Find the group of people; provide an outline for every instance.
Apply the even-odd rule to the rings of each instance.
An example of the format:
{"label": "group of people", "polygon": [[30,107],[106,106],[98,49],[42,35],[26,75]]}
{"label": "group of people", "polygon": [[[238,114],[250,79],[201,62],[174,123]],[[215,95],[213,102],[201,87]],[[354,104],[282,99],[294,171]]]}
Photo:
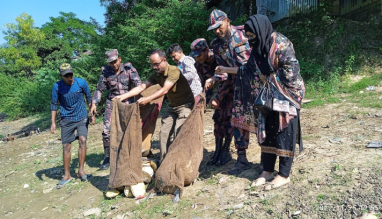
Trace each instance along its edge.
{"label": "group of people", "polygon": [[[169,147],[171,135],[176,137],[186,119],[200,99],[202,93],[205,92],[207,102],[215,111],[213,115],[215,142],[215,151],[207,164],[221,166],[231,161],[230,147],[233,137],[238,156],[236,163],[228,173],[234,175],[251,168],[252,163],[248,162],[246,151],[249,145],[249,133],[255,133],[261,148],[261,162],[260,175],[251,186],[260,186],[271,180],[264,189],[268,190],[279,187],[290,182],[289,176],[293,160],[296,143],[302,148],[299,110],[305,93],[304,83],[300,73],[299,63],[295,56],[293,45],[285,36],[275,31],[267,17],[263,15],[253,15],[241,26],[230,25],[230,20],[223,11],[215,9],[210,14],[208,31],[212,30],[217,37],[208,45],[205,39],[199,38],[191,42],[191,54],[187,57],[178,43],[171,45],[167,50],[167,55],[177,64],[175,66],[168,64],[165,50],[157,49],[152,51],[149,58],[152,68],[156,71],[143,82],[131,63],[123,63],[116,48],[105,53],[109,65],[101,68],[101,73],[93,98],[84,79],[73,77],[73,70],[69,64],[64,63],[59,68],[62,79],[53,85],[51,106],[52,118],[51,132],[55,133],[55,120],[58,103],[60,104],[61,126],[65,174],[56,187],[61,188],[72,179],[69,172],[71,143],[78,137],[79,143],[79,162],[78,177],[85,182],[92,176],[85,173],[83,169],[86,153],[86,144],[88,121],[84,94],[90,109],[90,115],[94,118],[97,106],[105,89],[109,91],[106,100],[106,108],[104,116],[103,145],[105,154],[101,169],[108,169],[110,164],[110,127],[112,107],[112,101],[121,101],[127,104],[134,102],[134,97],[152,85],[160,84],[161,88],[152,95],[138,99],[139,105],[145,105],[157,98],[166,95],[170,103],[162,117],[160,133],[160,160],[163,160]],[[262,88],[266,82],[273,83],[278,91],[290,101],[273,101],[273,109],[266,113],[257,109],[254,103]],[[277,177],[273,176],[277,155],[279,159],[279,171]],[[218,83],[217,92],[213,97],[214,83]],[[77,129],[77,136],[73,133]]]}

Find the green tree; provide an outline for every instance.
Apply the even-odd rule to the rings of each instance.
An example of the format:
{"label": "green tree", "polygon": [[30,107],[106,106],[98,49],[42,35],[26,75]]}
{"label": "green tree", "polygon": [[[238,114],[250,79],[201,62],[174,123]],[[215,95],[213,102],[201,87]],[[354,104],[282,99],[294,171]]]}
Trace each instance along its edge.
{"label": "green tree", "polygon": [[16,18],[16,24],[12,23],[5,24],[5,28],[6,30],[2,32],[5,36],[6,44],[0,47],[0,64],[2,72],[8,74],[24,76],[31,76],[41,65],[41,59],[36,52],[39,44],[43,41],[44,37],[44,33],[39,29],[34,26],[34,22],[31,16],[23,12],[20,16]]}
{"label": "green tree", "polygon": [[[137,69],[143,79],[152,72],[148,59],[149,54],[152,49],[159,48],[166,50],[172,43],[179,43],[187,55],[190,51],[190,45],[193,40],[202,37],[210,41],[214,38],[213,32],[207,32],[210,11],[206,10],[205,6],[201,1],[185,0],[181,1],[177,0],[157,1],[144,0],[144,1],[134,1],[134,7],[130,7],[127,17],[126,12],[122,13],[123,10],[116,10],[108,24],[105,29],[105,34],[97,42],[97,50],[94,55],[103,59],[105,50],[114,48],[118,49],[124,62],[131,62]],[[119,20],[123,18],[123,22],[114,23],[113,19]],[[118,2],[113,0],[114,8]]]}
{"label": "green tree", "polygon": [[38,51],[38,55],[43,59],[43,63],[45,64],[50,61],[65,59],[69,59],[74,55],[72,54],[79,55],[85,51],[91,49],[91,42],[95,40],[98,35],[96,29],[98,28],[93,22],[89,22],[78,19],[74,13],[68,13],[60,12],[61,15],[58,17],[50,17],[50,21],[43,25],[41,29],[45,35],[45,39],[40,45]]}

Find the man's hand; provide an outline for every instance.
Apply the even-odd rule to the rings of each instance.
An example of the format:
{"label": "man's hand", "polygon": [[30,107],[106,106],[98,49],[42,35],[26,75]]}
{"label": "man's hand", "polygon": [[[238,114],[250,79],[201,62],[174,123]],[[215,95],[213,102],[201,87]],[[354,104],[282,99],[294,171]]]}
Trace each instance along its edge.
{"label": "man's hand", "polygon": [[227,73],[226,67],[222,66],[217,66],[215,69],[215,74],[220,74]]}
{"label": "man's hand", "polygon": [[213,109],[217,109],[218,108],[220,103],[217,99],[213,99],[211,102],[211,108]]}
{"label": "man's hand", "polygon": [[96,123],[96,119],[95,115],[91,115],[91,120],[92,120],[90,124],[93,125],[97,124]]}
{"label": "man's hand", "polygon": [[[113,100],[118,100],[122,101],[126,99],[124,94],[117,96],[112,99]],[[127,94],[127,93],[126,92],[126,94]]]}
{"label": "man's hand", "polygon": [[52,122],[51,127],[50,129],[52,134],[56,134],[56,125],[57,124],[53,123]]}
{"label": "man's hand", "polygon": [[150,98],[146,97],[142,97],[136,101],[138,102],[140,106],[143,106],[147,104],[151,101]]}
{"label": "man's hand", "polygon": [[262,74],[260,74],[260,78],[263,83],[267,82],[266,81],[266,76]]}
{"label": "man's hand", "polygon": [[92,117],[95,116],[96,112],[96,105],[94,104],[92,104],[90,109],[89,112]]}
{"label": "man's hand", "polygon": [[211,78],[210,78],[206,80],[205,86],[205,90],[209,90],[210,89],[214,86],[214,82],[216,82]]}

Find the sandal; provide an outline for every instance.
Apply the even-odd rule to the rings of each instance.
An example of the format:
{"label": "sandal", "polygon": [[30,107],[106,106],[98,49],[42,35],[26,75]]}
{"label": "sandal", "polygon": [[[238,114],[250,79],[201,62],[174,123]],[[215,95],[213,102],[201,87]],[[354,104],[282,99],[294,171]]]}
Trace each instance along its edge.
{"label": "sandal", "polygon": [[82,182],[89,181],[89,178],[90,180],[93,176],[90,174],[86,174],[82,175],[81,177],[79,177]]}
{"label": "sandal", "polygon": [[71,177],[70,179],[66,180],[63,179],[59,181],[56,185],[57,190],[58,189],[62,188],[65,184],[69,183],[72,179]]}
{"label": "sandal", "polygon": [[254,181],[252,182],[251,187],[257,187],[265,184],[267,180],[268,181],[269,181],[273,179],[274,177],[273,173],[269,175],[268,176],[267,178],[261,177],[260,177]]}
{"label": "sandal", "polygon": [[263,189],[266,191],[267,191],[278,188],[287,184],[290,183],[290,178],[288,177],[285,182],[282,183],[278,185],[275,185],[274,183],[270,183]]}

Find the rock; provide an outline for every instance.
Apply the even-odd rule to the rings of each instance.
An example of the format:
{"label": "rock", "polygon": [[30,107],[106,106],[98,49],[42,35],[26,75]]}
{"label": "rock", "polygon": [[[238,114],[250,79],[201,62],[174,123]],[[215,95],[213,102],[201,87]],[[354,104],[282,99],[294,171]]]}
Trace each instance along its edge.
{"label": "rock", "polygon": [[83,216],[84,214],[84,218],[85,217],[92,215],[94,215],[99,216],[101,213],[101,209],[99,208],[93,208],[91,209],[90,209],[84,212]]}
{"label": "rock", "polygon": [[338,137],[336,137],[329,140],[330,143],[336,143],[334,144],[340,143],[342,139]]}
{"label": "rock", "polygon": [[37,190],[35,189],[30,192],[33,193]]}
{"label": "rock", "polygon": [[243,203],[233,206],[233,209],[239,209],[243,208],[244,204],[245,203]]}
{"label": "rock", "polygon": [[47,207],[46,207],[42,209],[41,212],[47,210],[49,208]]}
{"label": "rock", "polygon": [[192,204],[192,206],[191,206],[194,211],[197,207],[197,204]]}
{"label": "rock", "polygon": [[378,217],[372,213],[366,213],[368,214],[364,214],[362,217],[362,219],[378,219]]}
{"label": "rock", "polygon": [[127,215],[125,214],[118,214],[118,215],[112,218],[113,219],[126,219],[127,217]]}
{"label": "rock", "polygon": [[246,195],[244,193],[242,194],[238,197],[238,199],[242,199],[246,197]]}
{"label": "rock", "polygon": [[43,194],[46,194],[51,192],[53,188],[52,186],[52,188],[44,190],[43,189]]}
{"label": "rock", "polygon": [[209,192],[209,189],[208,188],[204,188],[203,187],[202,192]]}
{"label": "rock", "polygon": [[258,204],[254,204],[250,207],[254,210],[256,210],[258,208]]}
{"label": "rock", "polygon": [[24,184],[24,188],[23,186],[24,189],[29,188],[29,185],[28,184]]}
{"label": "rock", "polygon": [[112,205],[111,208],[111,210],[117,209],[121,206],[118,204],[114,205]]}
{"label": "rock", "polygon": [[226,176],[222,177],[221,177],[218,182],[220,184],[227,180],[228,179],[230,178],[228,177],[224,177]]}
{"label": "rock", "polygon": [[165,217],[171,215],[173,212],[169,210],[165,210],[163,213],[163,217],[164,215]]}
{"label": "rock", "polygon": [[375,117],[381,117],[381,114],[377,113],[376,115],[375,113]]}
{"label": "rock", "polygon": [[363,91],[358,92],[361,94],[362,94],[365,92]]}
{"label": "rock", "polygon": [[252,191],[251,190],[250,195],[255,196],[259,196],[259,193],[256,191]]}
{"label": "rock", "polygon": [[297,215],[301,214],[301,211],[295,211],[297,212],[293,213],[293,216],[297,216]]}

